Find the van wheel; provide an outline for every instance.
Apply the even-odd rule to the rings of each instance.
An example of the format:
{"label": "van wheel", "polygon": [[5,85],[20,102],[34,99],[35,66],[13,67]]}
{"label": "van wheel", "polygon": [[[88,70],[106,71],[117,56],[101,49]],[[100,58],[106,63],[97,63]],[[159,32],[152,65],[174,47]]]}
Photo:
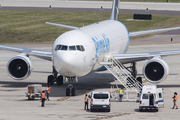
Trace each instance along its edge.
{"label": "van wheel", "polygon": [[108,109],[107,112],[110,112],[110,109]]}
{"label": "van wheel", "polygon": [[36,99],[35,98],[34,94],[32,97],[32,100]]}
{"label": "van wheel", "polygon": [[28,100],[31,100],[30,96],[28,94]]}
{"label": "van wheel", "polygon": [[142,109],[139,109],[140,112],[142,112]]}
{"label": "van wheel", "polygon": [[91,107],[91,112],[93,112],[94,111]]}

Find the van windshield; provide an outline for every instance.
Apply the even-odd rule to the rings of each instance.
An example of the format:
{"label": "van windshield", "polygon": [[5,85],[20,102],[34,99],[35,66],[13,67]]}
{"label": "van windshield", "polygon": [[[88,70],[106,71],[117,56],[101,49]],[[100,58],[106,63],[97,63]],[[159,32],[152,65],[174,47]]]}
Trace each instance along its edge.
{"label": "van windshield", "polygon": [[108,99],[108,94],[94,94],[94,98],[97,99]]}

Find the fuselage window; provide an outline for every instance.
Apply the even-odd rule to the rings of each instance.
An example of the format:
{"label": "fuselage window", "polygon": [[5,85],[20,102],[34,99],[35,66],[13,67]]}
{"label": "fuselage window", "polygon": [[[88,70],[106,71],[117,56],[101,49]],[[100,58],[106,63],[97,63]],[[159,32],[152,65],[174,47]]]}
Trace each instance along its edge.
{"label": "fuselage window", "polygon": [[76,50],[76,47],[74,46],[69,46],[69,50]]}
{"label": "fuselage window", "polygon": [[68,46],[65,46],[63,45],[60,50],[67,50]]}
{"label": "fuselage window", "polygon": [[57,45],[55,49],[55,51],[60,50],[62,46],[63,45]]}

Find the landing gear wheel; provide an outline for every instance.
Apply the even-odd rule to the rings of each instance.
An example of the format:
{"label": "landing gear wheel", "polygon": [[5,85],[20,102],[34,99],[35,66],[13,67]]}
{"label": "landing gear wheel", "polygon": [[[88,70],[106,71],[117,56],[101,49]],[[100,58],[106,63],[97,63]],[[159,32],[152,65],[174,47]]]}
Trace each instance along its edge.
{"label": "landing gear wheel", "polygon": [[137,80],[137,82],[138,80],[140,84],[141,82],[140,86],[141,84],[141,88],[142,86],[142,77],[138,77]]}
{"label": "landing gear wheel", "polygon": [[142,84],[142,77],[138,77],[137,80],[138,81]]}
{"label": "landing gear wheel", "polygon": [[58,85],[63,85],[63,76],[59,75],[61,76],[58,76],[56,81]]}
{"label": "landing gear wheel", "polygon": [[70,88],[66,88],[66,96],[70,96]]}
{"label": "landing gear wheel", "polygon": [[74,96],[76,95],[76,91],[75,88],[72,88],[71,91],[71,95]]}
{"label": "landing gear wheel", "polygon": [[47,82],[48,85],[52,85],[54,80],[54,76],[53,75],[49,75],[47,81]]}

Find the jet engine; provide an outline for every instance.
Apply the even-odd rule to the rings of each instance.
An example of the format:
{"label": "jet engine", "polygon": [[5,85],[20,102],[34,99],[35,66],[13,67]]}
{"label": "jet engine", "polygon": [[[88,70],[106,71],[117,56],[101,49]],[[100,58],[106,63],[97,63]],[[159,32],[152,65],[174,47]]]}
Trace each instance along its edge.
{"label": "jet engine", "polygon": [[159,58],[155,58],[151,59],[148,61],[147,62],[144,66],[143,69],[143,73],[145,77],[149,82],[153,83],[157,83],[161,82],[166,79],[169,73],[169,68],[167,63],[163,60]]}
{"label": "jet engine", "polygon": [[31,62],[29,58],[28,56],[27,58],[27,55],[22,53],[22,54],[16,56],[9,60],[9,62],[7,64],[7,70],[10,77],[16,80],[22,80],[28,77],[31,73],[33,67]]}

